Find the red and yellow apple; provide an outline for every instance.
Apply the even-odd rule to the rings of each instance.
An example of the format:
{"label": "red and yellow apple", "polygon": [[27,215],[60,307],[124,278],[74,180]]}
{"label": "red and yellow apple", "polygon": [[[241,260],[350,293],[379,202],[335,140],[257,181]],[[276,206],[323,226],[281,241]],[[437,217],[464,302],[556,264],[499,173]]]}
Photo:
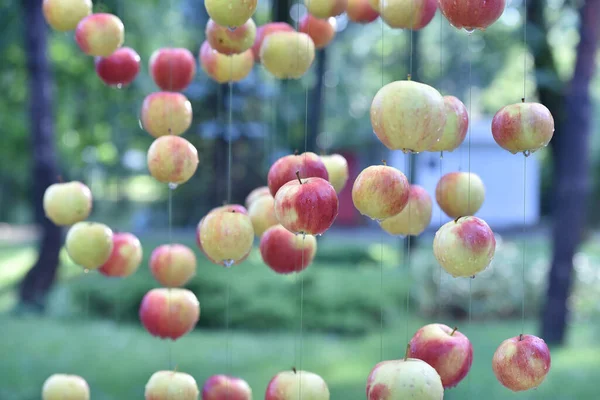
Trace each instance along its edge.
{"label": "red and yellow apple", "polygon": [[338,194],[339,194],[346,184],[349,178],[349,172],[347,160],[343,156],[339,154],[332,154],[330,155],[324,155],[320,157],[322,161],[326,168],[328,175],[328,179]]}
{"label": "red and yellow apple", "polygon": [[149,266],[151,272],[156,281],[165,287],[179,287],[183,286],[191,280],[196,275],[197,260],[194,252],[186,246],[181,244],[167,244],[155,248],[150,257]]}
{"label": "red and yellow apple", "polygon": [[265,38],[269,35],[275,32],[284,31],[291,32],[296,30],[292,26],[287,23],[283,22],[271,22],[258,27],[255,41],[252,47],[252,51],[256,62],[260,62],[260,49]]}
{"label": "red and yellow apple", "polygon": [[457,98],[453,96],[444,96],[444,102],[446,110],[446,121],[441,138],[430,147],[428,151],[452,151],[458,148],[463,142],[467,133],[469,122],[469,118],[467,110],[464,104]]}
{"label": "red and yellow apple", "polygon": [[123,44],[124,38],[124,26],[121,20],[115,15],[106,13],[97,13],[88,15],[79,21],[75,31],[75,39],[77,44],[84,53],[92,56],[107,57],[114,53]]}
{"label": "red and yellow apple", "polygon": [[248,215],[231,209],[224,209],[220,208],[210,212],[204,217],[199,225],[198,233],[201,247],[203,251],[209,259],[219,265],[230,266],[248,256],[249,252],[251,251],[254,239],[254,232],[252,222]]}
{"label": "red and yellow apple", "polygon": [[413,358],[403,358],[405,359],[383,361],[377,364],[371,371],[367,379],[366,392],[366,396],[367,400],[398,400],[402,399],[427,400],[442,400],[444,395],[444,390],[440,376],[433,367],[421,360]]}
{"label": "red and yellow apple", "polygon": [[92,209],[92,194],[88,186],[78,181],[71,181],[73,182],[56,183],[49,186],[45,191],[43,198],[43,206],[46,217],[59,226],[66,226],[83,221],[89,217]]}
{"label": "red and yellow apple", "polygon": [[67,233],[65,241],[65,247],[69,256],[74,263],[86,269],[97,269],[103,265],[110,258],[113,248],[113,231],[107,226],[100,223],[84,221],[74,224]]}
{"label": "red and yellow apple", "polygon": [[267,186],[263,186],[252,190],[248,195],[245,200],[245,204],[246,208],[249,208],[252,203],[257,199],[265,195],[268,195],[272,197],[270,190]]}
{"label": "red and yellow apple", "polygon": [[158,371],[151,376],[145,387],[145,400],[197,400],[199,393],[198,385],[193,377],[186,373],[174,371]]}
{"label": "red and yellow apple", "polygon": [[325,18],[334,17],[342,14],[346,9],[349,0],[304,0],[304,3],[309,13],[318,18]]}
{"label": "red and yellow apple", "polygon": [[199,55],[199,61],[204,72],[212,79],[219,83],[238,82],[246,78],[250,73],[254,65],[254,58],[251,49],[245,51],[240,54],[226,55],[220,53],[213,49],[206,40],[201,47]]}
{"label": "red and yellow apple", "polygon": [[141,243],[137,237],[130,233],[122,232],[124,233],[114,233],[112,238],[113,242],[113,248],[109,258],[98,270],[103,275],[111,277],[127,277],[136,272],[142,262],[143,252]]}
{"label": "red and yellow apple", "polygon": [[[316,374],[308,371],[303,371],[295,370],[280,372],[271,379],[266,389],[265,400],[294,400],[298,399],[323,400],[330,400],[330,393],[327,385],[323,378]],[[301,390],[302,395],[299,394]]]}
{"label": "red and yellow apple", "polygon": [[380,10],[380,0],[367,0],[369,1],[369,5],[376,11],[379,12]]}
{"label": "red and yellow apple", "polygon": [[309,70],[315,58],[315,44],[309,35],[301,32],[291,31],[276,31],[265,37],[260,49],[260,56],[261,62],[267,71],[269,71],[276,79],[299,79]]}
{"label": "red and yellow apple", "polygon": [[380,222],[382,229],[392,235],[404,235],[419,236],[429,226],[432,216],[432,200],[426,190],[420,186],[416,185],[410,185],[408,202],[401,212]]}
{"label": "red and yellow apple", "polygon": [[348,0],[346,12],[349,20],[356,23],[360,23],[364,24],[372,22],[376,20],[379,16],[378,11],[372,7],[369,0]]}
{"label": "red and yellow apple", "polygon": [[148,150],[147,159],[148,168],[151,175],[158,181],[164,183],[168,183],[181,184],[186,182],[193,176],[197,169],[199,161],[197,150],[190,142],[180,136],[170,135],[166,135],[155,139]]}
{"label": "red and yellow apple", "polygon": [[334,39],[336,31],[336,22],[335,18],[323,19],[317,18],[312,15],[307,13],[302,18],[299,23],[298,31],[309,35],[313,41],[316,49],[321,49],[325,47]]}
{"label": "red and yellow apple", "polygon": [[156,138],[167,135],[181,135],[189,129],[192,123],[193,114],[191,104],[185,95],[175,92],[163,92],[150,93],[144,100],[141,109],[141,120],[143,128],[152,136]]}
{"label": "red and yellow apple", "polygon": [[432,21],[437,9],[437,0],[386,0],[379,2],[379,12],[384,22],[390,27],[398,29],[406,29],[419,30],[425,27]]}
{"label": "red and yellow apple", "polygon": [[480,177],[474,173],[464,172],[451,172],[441,177],[436,187],[436,200],[441,209],[451,218],[455,218],[474,215],[479,211],[485,199],[485,187]]}
{"label": "red and yellow apple", "polygon": [[198,321],[200,316],[200,304],[194,293],[186,289],[180,288],[156,288],[148,291],[142,300],[139,311],[139,316],[142,323],[145,328],[151,335],[159,338],[176,340],[189,332],[194,328]]}
{"label": "red and yellow apple", "polygon": [[246,381],[240,378],[224,375],[213,375],[206,380],[202,389],[202,400],[252,400],[252,389]]}
{"label": "red and yellow apple", "polygon": [[439,8],[448,21],[455,27],[459,29],[465,28],[469,33],[476,29],[484,30],[498,20],[503,13],[506,5],[506,0],[439,0]]}
{"label": "red and yellow apple", "polygon": [[149,61],[149,69],[151,77],[159,88],[164,91],[181,91],[187,88],[193,80],[196,70],[195,58],[189,50],[184,48],[162,48],[153,52]]}
{"label": "red and yellow apple", "polygon": [[239,54],[244,52],[253,46],[256,36],[257,29],[255,23],[252,19],[248,19],[244,24],[234,30],[224,26],[218,25],[214,20],[210,19],[207,24],[205,31],[206,39],[212,48],[218,52],[225,55]]}
{"label": "red and yellow apple", "polygon": [[85,379],[77,375],[59,374],[54,374],[47,378],[42,387],[41,400],[90,400],[90,391],[89,386]]}
{"label": "red and yellow apple", "polygon": [[228,27],[233,29],[241,26],[249,19],[250,19],[256,10],[257,6],[258,0],[230,0],[226,1],[220,0],[205,0],[204,2],[208,15],[217,23],[222,26]]}
{"label": "red and yellow apple", "polygon": [[291,155],[283,156],[273,163],[269,170],[267,178],[271,195],[275,196],[280,188],[288,182],[297,179],[297,171],[299,174],[300,178],[318,177],[327,180],[329,179],[328,171],[323,161],[317,154],[311,152],[307,152],[299,155]]}
{"label": "red and yellow apple", "polygon": [[43,0],[42,6],[43,14],[48,24],[56,31],[65,32],[74,30],[82,19],[91,14],[92,10],[92,0]]}
{"label": "red and yellow apple", "polygon": [[259,247],[262,258],[266,265],[278,274],[286,274],[303,271],[312,263],[317,250],[317,242],[315,237],[311,235],[296,235],[285,228],[281,225],[276,225],[269,228],[262,236]]}
{"label": "red and yellow apple", "polygon": [[408,205],[410,185],[405,175],[397,169],[386,165],[379,165],[365,168],[357,177],[354,182],[352,189],[352,199],[355,207],[362,214],[376,220],[383,220],[394,216],[398,214]]}
{"label": "red and yellow apple", "polygon": [[257,237],[261,237],[264,232],[269,228],[279,223],[275,215],[274,206],[274,197],[270,195],[261,196],[253,201],[248,210],[248,213],[252,222],[254,232]]}
{"label": "red and yellow apple", "polygon": [[97,74],[106,85],[120,87],[125,86],[134,81],[140,70],[140,57],[136,51],[128,47],[121,47],[107,57],[97,57],[95,61],[95,68]]}

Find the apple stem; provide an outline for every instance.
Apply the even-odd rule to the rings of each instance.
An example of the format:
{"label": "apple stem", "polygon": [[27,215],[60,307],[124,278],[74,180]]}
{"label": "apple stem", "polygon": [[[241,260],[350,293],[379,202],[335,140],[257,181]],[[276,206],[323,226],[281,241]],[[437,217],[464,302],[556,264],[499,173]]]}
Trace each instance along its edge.
{"label": "apple stem", "polygon": [[525,103],[525,97],[524,97],[522,98],[521,99],[522,103]]}
{"label": "apple stem", "polygon": [[410,81],[411,81],[412,77],[411,74],[408,74],[407,76],[407,80]]}
{"label": "apple stem", "polygon": [[298,155],[299,152],[298,149],[295,149],[294,151],[294,155]]}
{"label": "apple stem", "polygon": [[459,328],[455,326],[453,330],[450,335],[451,336],[455,335],[454,334],[458,329]]}
{"label": "apple stem", "polygon": [[458,222],[461,217],[462,219],[462,216],[457,217],[454,221],[456,224]]}
{"label": "apple stem", "polygon": [[382,160],[383,165],[386,166],[387,166],[387,161],[386,160]]}
{"label": "apple stem", "polygon": [[410,346],[410,342],[408,345],[407,343],[406,350],[404,358],[404,361],[408,361],[407,360],[409,356]]}
{"label": "apple stem", "polygon": [[59,175],[58,174],[57,179],[59,183],[63,183],[63,179],[61,175]]}
{"label": "apple stem", "polygon": [[301,183],[299,184],[303,184],[300,177],[300,171],[296,171],[296,174],[298,181]]}
{"label": "apple stem", "polygon": [[293,370],[294,374],[297,374],[297,370],[296,367],[292,367],[292,372]]}
{"label": "apple stem", "polygon": [[519,336],[519,341],[522,341],[523,340],[523,336],[522,332]]}

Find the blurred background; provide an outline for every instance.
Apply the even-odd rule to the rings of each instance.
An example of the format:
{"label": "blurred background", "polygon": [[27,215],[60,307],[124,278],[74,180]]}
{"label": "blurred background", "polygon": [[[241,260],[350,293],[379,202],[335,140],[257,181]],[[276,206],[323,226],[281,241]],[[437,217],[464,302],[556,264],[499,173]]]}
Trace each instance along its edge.
{"label": "blurred background", "polygon": [[[79,374],[89,382],[94,400],[142,399],[144,385],[153,372],[168,368],[170,356],[180,371],[192,374],[200,385],[212,374],[227,373],[245,378],[260,399],[271,376],[296,364],[325,378],[334,400],[363,400],[367,374],[380,359],[380,345],[385,359],[400,358],[411,335],[425,323],[439,322],[458,327],[473,342],[475,357],[470,375],[456,388],[446,391],[446,399],[599,399],[597,379],[600,374],[600,244],[598,239],[600,154],[597,121],[600,86],[596,72],[600,1],[510,0],[501,19],[487,30],[469,35],[450,26],[439,12],[425,30],[414,32],[390,29],[379,20],[361,26],[338,16],[336,39],[318,55],[308,75],[297,81],[277,82],[258,64],[248,78],[229,89],[210,80],[201,69],[185,94],[193,104],[194,124],[184,136],[198,148],[201,163],[195,176],[173,193],[173,238],[195,249],[195,227],[204,213],[226,200],[228,144],[231,139],[233,203],[242,203],[250,190],[266,184],[266,173],[273,160],[296,151],[308,151],[343,154],[348,160],[351,178],[340,196],[340,213],[333,228],[319,239],[316,259],[302,277],[277,275],[267,268],[256,250],[244,264],[227,271],[210,263],[198,252],[198,274],[187,287],[198,296],[203,313],[195,331],[173,343],[153,338],[139,325],[138,308],[144,293],[157,285],[147,269],[147,259],[154,248],[168,240],[167,188],[146,173],[146,151],[153,138],[140,128],[139,113],[144,96],[158,90],[148,73],[148,56],[159,47],[187,47],[197,56],[208,18],[202,0],[104,0],[93,8],[117,14],[126,26],[126,44],[142,56],[142,71],[134,83],[124,89],[107,88],[94,72],[94,59],[80,53],[71,34],[50,32],[42,17],[40,0],[4,1],[0,14],[0,131],[0,400],[38,400],[44,379],[56,372]],[[479,214],[497,233],[498,246],[493,264],[475,279],[454,279],[441,271],[430,250],[434,232],[448,218],[435,206],[430,229],[412,241],[383,234],[376,224],[359,215],[351,201],[352,179],[364,168],[386,159],[433,195],[438,178],[449,171],[470,170],[482,176],[488,196]],[[387,151],[372,132],[368,111],[373,97],[382,84],[405,78],[410,71],[413,79],[433,86],[443,94],[457,96],[470,108],[471,134],[460,148],[449,154],[422,153],[411,157]],[[145,260],[136,275],[125,279],[108,279],[72,264],[62,248],[65,233],[44,217],[41,205],[43,191],[61,176],[63,180],[79,180],[91,187],[95,202],[91,219],[137,235],[143,243]],[[552,370],[539,389],[514,395],[496,381],[491,368],[491,356],[502,340],[521,334],[521,306],[523,283],[526,291],[526,332],[541,336],[552,348]],[[525,64],[527,100],[543,102],[553,113],[557,127],[551,145],[528,158],[524,192],[524,156],[511,155],[494,144],[489,121],[500,107],[522,100]],[[272,20],[295,24],[305,10],[296,0],[260,1],[254,18],[258,26]],[[227,282],[232,286],[229,308],[225,297]],[[303,317],[300,321],[300,286],[303,290]],[[228,310],[230,331],[224,330]]]}

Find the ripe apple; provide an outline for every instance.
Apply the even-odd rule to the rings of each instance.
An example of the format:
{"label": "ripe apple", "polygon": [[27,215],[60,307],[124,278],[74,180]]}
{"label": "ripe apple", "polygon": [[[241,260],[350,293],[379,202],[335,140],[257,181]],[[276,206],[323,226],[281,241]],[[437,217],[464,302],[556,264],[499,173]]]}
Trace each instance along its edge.
{"label": "ripe apple", "polygon": [[92,13],[92,0],[43,0],[42,8],[44,16],[48,24],[56,31],[65,32],[76,29],[78,23],[85,17]]}
{"label": "ripe apple", "polygon": [[365,168],[357,177],[354,182],[352,189],[352,199],[355,207],[362,214],[376,220],[383,220],[396,215],[402,211],[408,203],[409,197],[410,185],[405,175],[397,169],[386,165],[378,165]]}
{"label": "ripe apple", "polygon": [[276,31],[265,37],[260,49],[260,58],[263,65],[273,76],[279,79],[299,79],[309,70],[315,58],[315,45],[311,37],[304,33],[293,31]]}
{"label": "ripe apple", "polygon": [[101,223],[89,222],[78,222],[71,227],[66,235],[65,246],[68,254],[74,263],[86,269],[97,269],[103,265],[110,257],[113,249],[113,232],[109,227]]}
{"label": "ripe apple", "polygon": [[475,29],[484,30],[498,20],[505,10],[506,0],[439,0],[439,8],[448,21],[455,27],[459,29],[463,28],[470,33]]}
{"label": "ripe apple", "polygon": [[193,377],[186,373],[174,371],[158,371],[151,376],[145,387],[145,400],[197,400],[199,393],[198,385]]}
{"label": "ripe apple", "polygon": [[336,22],[335,18],[323,19],[317,18],[312,15],[307,13],[302,18],[299,23],[298,30],[310,36],[314,43],[316,49],[321,49],[325,47],[334,39],[336,31]]}
{"label": "ripe apple", "polygon": [[254,232],[257,237],[261,237],[264,232],[269,228],[279,223],[275,215],[274,206],[274,199],[269,192],[269,196],[262,196],[256,199],[251,205],[248,210],[249,215],[254,229]]}
{"label": "ripe apple", "polygon": [[443,225],[435,234],[433,245],[434,256],[445,270],[454,277],[471,277],[487,268],[494,256],[496,243],[494,234],[486,222],[474,216],[467,216],[458,218]]}
{"label": "ripe apple", "polygon": [[262,258],[266,265],[278,274],[286,274],[303,271],[312,263],[317,250],[317,241],[315,237],[311,235],[296,235],[285,228],[281,225],[275,225],[266,230],[261,238],[260,245],[260,250]]}
{"label": "ripe apple", "polygon": [[219,83],[238,82],[246,78],[251,72],[254,65],[254,59],[251,49],[247,50],[240,54],[235,54],[228,56],[220,53],[213,49],[206,40],[201,47],[199,55],[199,61],[204,72],[212,79]]}
{"label": "ripe apple", "polygon": [[554,134],[554,119],[550,112],[544,105],[537,103],[527,103],[523,102],[506,106],[499,110],[495,115],[492,121],[492,135],[500,147],[514,154],[522,152],[528,155],[548,145]]}
{"label": "ripe apple", "polygon": [[388,149],[417,152],[427,151],[437,141],[441,138],[446,120],[446,111],[443,97],[437,90],[430,86],[409,80],[392,82],[386,85],[379,90],[374,98],[371,106],[370,115],[374,132],[379,139]]}
{"label": "ripe apple", "polygon": [[257,28],[253,19],[248,19],[244,24],[232,31],[230,28],[219,25],[210,18],[206,26],[205,35],[207,40],[211,47],[218,52],[225,55],[240,54],[251,48],[255,41]]}
{"label": "ripe apple", "polygon": [[228,209],[218,209],[208,213],[203,219],[199,225],[199,235],[201,247],[209,259],[219,265],[224,265],[228,267],[246,257],[252,248],[254,237],[254,232],[251,219],[248,215]]}
{"label": "ripe apple", "polygon": [[325,155],[320,157],[322,161],[326,168],[328,175],[328,179],[338,194],[339,194],[346,184],[349,177],[349,171],[347,161],[342,155],[338,154],[332,154],[330,155]]}
{"label": "ripe apple", "polygon": [[467,110],[464,104],[457,98],[453,96],[444,96],[444,101],[446,112],[446,121],[441,138],[430,147],[429,151],[453,151],[461,145],[465,138],[467,133],[469,122],[469,118]]}
{"label": "ripe apple", "polygon": [[380,1],[379,8],[380,15],[385,23],[392,28],[420,30],[429,24],[435,15],[437,8],[437,0],[387,0]]}
{"label": "ripe apple", "polygon": [[43,206],[46,217],[59,226],[66,226],[83,221],[89,217],[92,209],[92,194],[89,188],[84,184],[78,181],[71,182],[51,184],[45,191],[43,199]]}
{"label": "ripe apple", "polygon": [[366,24],[375,21],[379,17],[379,13],[370,4],[370,0],[348,0],[346,12],[349,20],[356,23]]}
{"label": "ripe apple", "polygon": [[406,235],[419,236],[429,226],[432,216],[432,200],[426,190],[420,186],[416,185],[410,185],[408,202],[401,212],[380,222],[382,229],[392,235]]}
{"label": "ripe apple", "polygon": [[543,382],[551,367],[551,357],[549,349],[544,340],[538,337],[531,335],[521,335],[508,339],[502,342],[494,354],[492,361],[492,365],[495,376],[502,385],[515,392],[523,391],[536,388]]}
{"label": "ripe apple", "polygon": [[85,54],[93,56],[108,57],[123,45],[124,37],[124,26],[121,20],[115,15],[106,13],[91,14],[81,19],[76,28],[75,33],[75,38],[76,42],[80,48]]}
{"label": "ripe apple", "polygon": [[134,81],[140,70],[140,57],[136,51],[128,47],[121,47],[109,56],[96,58],[95,65],[97,74],[106,85],[121,87],[129,84]]}
{"label": "ripe apple", "polygon": [[186,289],[180,288],[157,288],[149,290],[141,301],[139,312],[140,320],[145,328],[152,336],[159,337],[163,339],[169,338],[175,340],[186,334],[192,330],[198,322],[200,315],[200,305],[194,293]]}
{"label": "ripe apple", "polygon": [[275,199],[275,214],[280,224],[293,233],[300,233],[308,235],[320,235],[330,228],[338,214],[339,202],[334,188],[327,180],[317,177],[313,177],[301,180],[299,172],[296,179],[287,183],[278,190]]}
{"label": "ripe apple", "polygon": [[304,0],[304,2],[308,12],[309,13],[318,18],[323,18],[323,19],[340,15],[345,11],[349,0]]}
{"label": "ripe apple", "polygon": [[454,387],[465,378],[471,367],[473,359],[473,349],[469,339],[455,328],[453,329],[443,324],[430,324],[424,326],[417,331],[410,341],[408,351],[408,357],[419,359],[424,361],[434,368],[441,378],[444,389]]}
{"label": "ripe apple", "polygon": [[275,32],[284,31],[290,32],[295,30],[292,26],[287,23],[283,22],[271,22],[258,27],[256,35],[255,41],[252,47],[252,51],[256,62],[260,62],[260,49],[265,38],[269,35]]}
{"label": "ripe apple", "polygon": [[261,197],[261,196],[268,195],[272,197],[271,193],[268,187],[267,186],[263,186],[252,190],[248,195],[245,200],[245,204],[246,208],[249,208],[252,203],[257,199]]}
{"label": "ripe apple", "polygon": [[81,377],[76,375],[58,374],[54,374],[47,378],[42,387],[42,400],[90,400],[90,391],[88,383]]}
{"label": "ripe apple", "polygon": [[485,187],[480,177],[474,173],[464,172],[451,172],[441,177],[436,187],[436,200],[441,209],[451,218],[455,218],[474,215],[480,210],[485,198]]}
{"label": "ripe apple", "polygon": [[150,271],[157,282],[166,287],[179,287],[183,286],[187,283],[195,276],[197,263],[195,253],[189,248],[181,244],[170,244],[158,246],[152,253],[149,263]]}
{"label": "ripe apple", "polygon": [[151,175],[160,182],[167,183],[181,184],[186,182],[193,176],[197,169],[199,161],[197,150],[192,144],[182,137],[173,135],[167,135],[156,138],[148,150],[147,159],[148,168]]}
{"label": "ripe apple", "polygon": [[250,19],[256,10],[257,6],[258,0],[231,0],[227,1],[219,0],[206,0],[204,1],[208,16],[218,24],[232,29],[240,27],[249,19]]}
{"label": "ripe apple", "polygon": [[396,400],[400,399],[429,400],[439,400],[443,399],[444,391],[441,379],[439,375],[434,368],[422,360],[411,358],[404,358],[404,359],[384,361],[379,363],[373,368],[368,377],[366,389],[366,396],[368,400]]}
{"label": "ripe apple", "polygon": [[241,378],[223,375],[213,375],[206,380],[202,389],[202,400],[252,400],[252,390],[246,381]]}
{"label": "ripe apple", "polygon": [[302,392],[301,399],[320,400],[330,400],[330,393],[327,385],[323,378],[316,374],[308,371],[303,371],[294,369],[290,371],[283,371],[274,376],[270,381],[266,389],[265,400],[293,400],[300,399],[300,389]]}
{"label": "ripe apple", "polygon": [[369,1],[369,5],[376,11],[379,12],[380,10],[380,0],[367,0]]}
{"label": "ripe apple", "polygon": [[156,138],[167,135],[181,135],[189,129],[192,123],[193,114],[191,104],[185,95],[177,92],[156,92],[148,95],[144,100],[141,110],[141,120],[143,128],[151,135]]}
{"label": "ripe apple", "polygon": [[132,275],[139,267],[142,261],[143,251],[142,246],[138,238],[134,235],[130,233],[113,233],[113,248],[109,259],[97,270],[104,275],[111,277],[126,277]]}
{"label": "ripe apple", "polygon": [[329,180],[328,170],[322,160],[317,154],[310,152],[306,152],[299,155],[289,155],[281,157],[270,167],[267,178],[271,195],[275,196],[280,188],[288,182],[297,179],[296,174],[298,171],[301,178],[317,177]]}
{"label": "ripe apple", "polygon": [[189,50],[184,48],[162,48],[154,51],[151,56],[149,62],[149,69],[151,77],[159,88],[164,91],[182,91],[188,87],[192,81],[196,72],[195,58]]}

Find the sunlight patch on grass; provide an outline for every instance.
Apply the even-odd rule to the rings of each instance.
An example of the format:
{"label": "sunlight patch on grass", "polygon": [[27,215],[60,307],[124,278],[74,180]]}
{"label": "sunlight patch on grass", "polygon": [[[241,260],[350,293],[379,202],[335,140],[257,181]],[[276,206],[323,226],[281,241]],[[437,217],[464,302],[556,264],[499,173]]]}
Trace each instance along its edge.
{"label": "sunlight patch on grass", "polygon": [[0,290],[7,287],[15,284],[23,278],[35,261],[37,253],[34,247],[25,247],[12,250],[4,251],[4,249],[0,250]]}

